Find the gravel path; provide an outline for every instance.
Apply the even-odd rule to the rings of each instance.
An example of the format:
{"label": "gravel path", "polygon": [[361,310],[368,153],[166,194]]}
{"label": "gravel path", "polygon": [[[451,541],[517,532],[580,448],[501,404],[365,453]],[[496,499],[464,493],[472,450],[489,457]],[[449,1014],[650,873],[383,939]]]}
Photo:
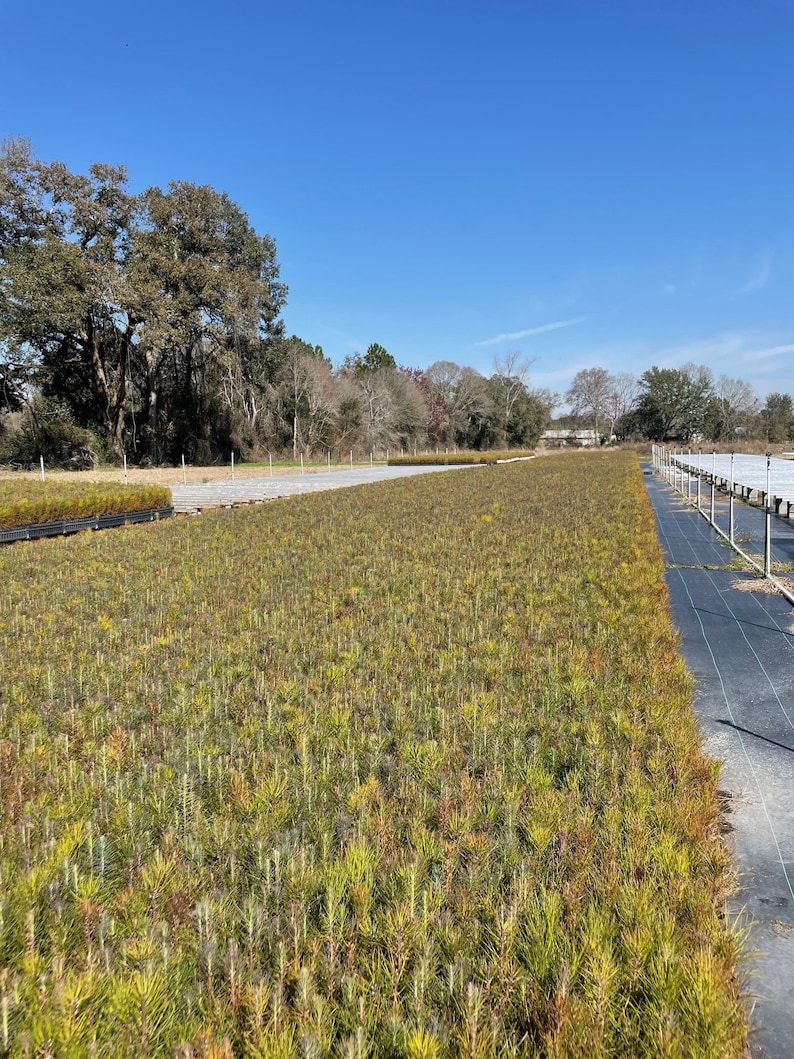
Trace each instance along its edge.
{"label": "gravel path", "polygon": [[208,508],[255,502],[320,491],[443,471],[468,469],[471,465],[433,466],[376,466],[320,473],[254,477],[197,484],[171,486],[174,510],[178,513],[196,512]]}

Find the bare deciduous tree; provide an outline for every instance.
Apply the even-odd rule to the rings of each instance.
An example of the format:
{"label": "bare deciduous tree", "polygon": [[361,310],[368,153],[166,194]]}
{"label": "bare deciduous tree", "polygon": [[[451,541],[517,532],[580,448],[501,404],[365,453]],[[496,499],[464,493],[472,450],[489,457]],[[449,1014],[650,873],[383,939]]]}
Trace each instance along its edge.
{"label": "bare deciduous tree", "polygon": [[511,351],[501,356],[494,356],[494,375],[502,381],[499,391],[503,404],[502,410],[504,423],[508,422],[516,402],[527,392],[527,381],[531,364],[535,362],[536,357],[531,360],[523,357],[520,351]]}
{"label": "bare deciduous tree", "polygon": [[611,390],[606,402],[606,409],[609,421],[609,428],[608,435],[610,439],[614,434],[619,421],[633,409],[638,399],[640,390],[638,378],[631,373],[620,372],[611,376],[612,383]]}
{"label": "bare deciduous tree", "polygon": [[597,440],[600,439],[602,422],[610,416],[609,407],[614,389],[612,376],[605,368],[595,367],[596,368],[583,369],[576,373],[566,394],[566,400],[570,403],[573,414],[587,416],[592,423]]}

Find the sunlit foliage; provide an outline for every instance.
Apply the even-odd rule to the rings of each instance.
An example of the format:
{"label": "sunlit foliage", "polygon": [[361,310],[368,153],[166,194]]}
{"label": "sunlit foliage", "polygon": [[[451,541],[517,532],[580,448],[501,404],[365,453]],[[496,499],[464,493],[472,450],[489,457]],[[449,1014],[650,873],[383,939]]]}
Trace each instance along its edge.
{"label": "sunlit foliage", "polygon": [[714,766],[702,756],[690,705],[691,684],[675,647],[652,516],[633,455],[596,453],[423,477],[66,541],[23,544],[0,553],[0,735],[0,1050],[10,1055],[315,1056],[721,1056],[742,1055],[746,1029],[736,979],[737,940],[722,917],[729,865],[718,837]]}

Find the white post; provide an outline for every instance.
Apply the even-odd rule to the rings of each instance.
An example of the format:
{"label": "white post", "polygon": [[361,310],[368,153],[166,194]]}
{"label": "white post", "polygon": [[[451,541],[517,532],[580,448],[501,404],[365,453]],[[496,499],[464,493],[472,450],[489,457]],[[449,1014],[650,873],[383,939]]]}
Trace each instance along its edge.
{"label": "white post", "polygon": [[272,459],[272,453],[269,453],[269,475],[272,479],[273,476]]}
{"label": "white post", "polygon": [[373,454],[371,450],[370,457],[370,465],[372,469],[373,463]]}
{"label": "white post", "polygon": [[766,500],[765,509],[765,547],[764,570],[764,577],[769,578],[771,574],[771,508],[770,504],[771,488],[770,484],[771,468],[771,452],[767,452]]}
{"label": "white post", "polygon": [[687,502],[691,504],[691,447],[688,450],[687,475]]}
{"label": "white post", "polygon": [[710,509],[710,521],[712,525],[715,525],[715,488],[716,466],[716,450],[713,449],[712,456],[711,496]]}
{"label": "white post", "polygon": [[303,453],[301,450],[300,456],[300,460],[301,474],[304,474],[304,460]]}
{"label": "white post", "polygon": [[734,543],[734,458],[735,454],[732,450],[731,455],[730,472],[729,507],[729,539],[732,546]]}
{"label": "white post", "polygon": [[44,482],[45,480],[45,474],[43,454],[40,457],[40,471],[41,481]]}
{"label": "white post", "polygon": [[353,467],[353,450],[350,450],[350,464],[351,470]]}
{"label": "white post", "polygon": [[123,464],[124,482],[126,486],[128,483],[128,476],[127,459],[125,451],[123,454]]}
{"label": "white post", "polygon": [[328,470],[330,473],[331,467],[331,461],[330,450],[328,450],[327,455],[327,464]]}
{"label": "white post", "polygon": [[698,449],[698,464],[697,487],[697,509],[700,514],[701,511],[701,489],[702,477],[701,473],[702,467],[702,449]]}
{"label": "white post", "polygon": [[234,453],[232,449],[231,456],[231,477],[233,481],[234,479]]}
{"label": "white post", "polygon": [[186,472],[184,452],[182,454],[181,460],[182,464],[182,472],[183,484],[186,484]]}

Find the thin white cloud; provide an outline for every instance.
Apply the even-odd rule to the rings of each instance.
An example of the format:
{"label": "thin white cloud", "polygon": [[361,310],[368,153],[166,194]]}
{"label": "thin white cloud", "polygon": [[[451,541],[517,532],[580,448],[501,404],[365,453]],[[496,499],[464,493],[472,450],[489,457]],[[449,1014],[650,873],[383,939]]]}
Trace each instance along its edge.
{"label": "thin white cloud", "polygon": [[475,346],[480,347],[494,345],[507,341],[512,341],[531,336],[547,333],[555,330],[573,326],[592,318],[588,316],[582,316],[567,320],[554,322],[537,327],[525,329],[514,332],[500,334],[488,339],[475,343]]}
{"label": "thin white cloud", "polygon": [[[366,349],[369,343],[355,336],[348,332],[332,327],[327,327],[324,334],[330,338],[329,345],[338,345],[353,352],[361,351]],[[319,343],[323,345],[325,349],[325,343]]]}
{"label": "thin white cloud", "polygon": [[741,289],[741,293],[746,294],[762,289],[769,280],[771,273],[771,266],[769,260],[764,260]]}
{"label": "thin white cloud", "polygon": [[651,353],[651,362],[666,367],[677,367],[685,363],[713,365],[740,353],[745,343],[744,337],[737,334],[723,334],[706,339],[693,341],[683,345],[658,349],[655,354]]}
{"label": "thin white cloud", "polygon": [[744,360],[750,362],[761,359],[769,359],[794,352],[794,344],[786,344],[748,352],[744,356]]}

